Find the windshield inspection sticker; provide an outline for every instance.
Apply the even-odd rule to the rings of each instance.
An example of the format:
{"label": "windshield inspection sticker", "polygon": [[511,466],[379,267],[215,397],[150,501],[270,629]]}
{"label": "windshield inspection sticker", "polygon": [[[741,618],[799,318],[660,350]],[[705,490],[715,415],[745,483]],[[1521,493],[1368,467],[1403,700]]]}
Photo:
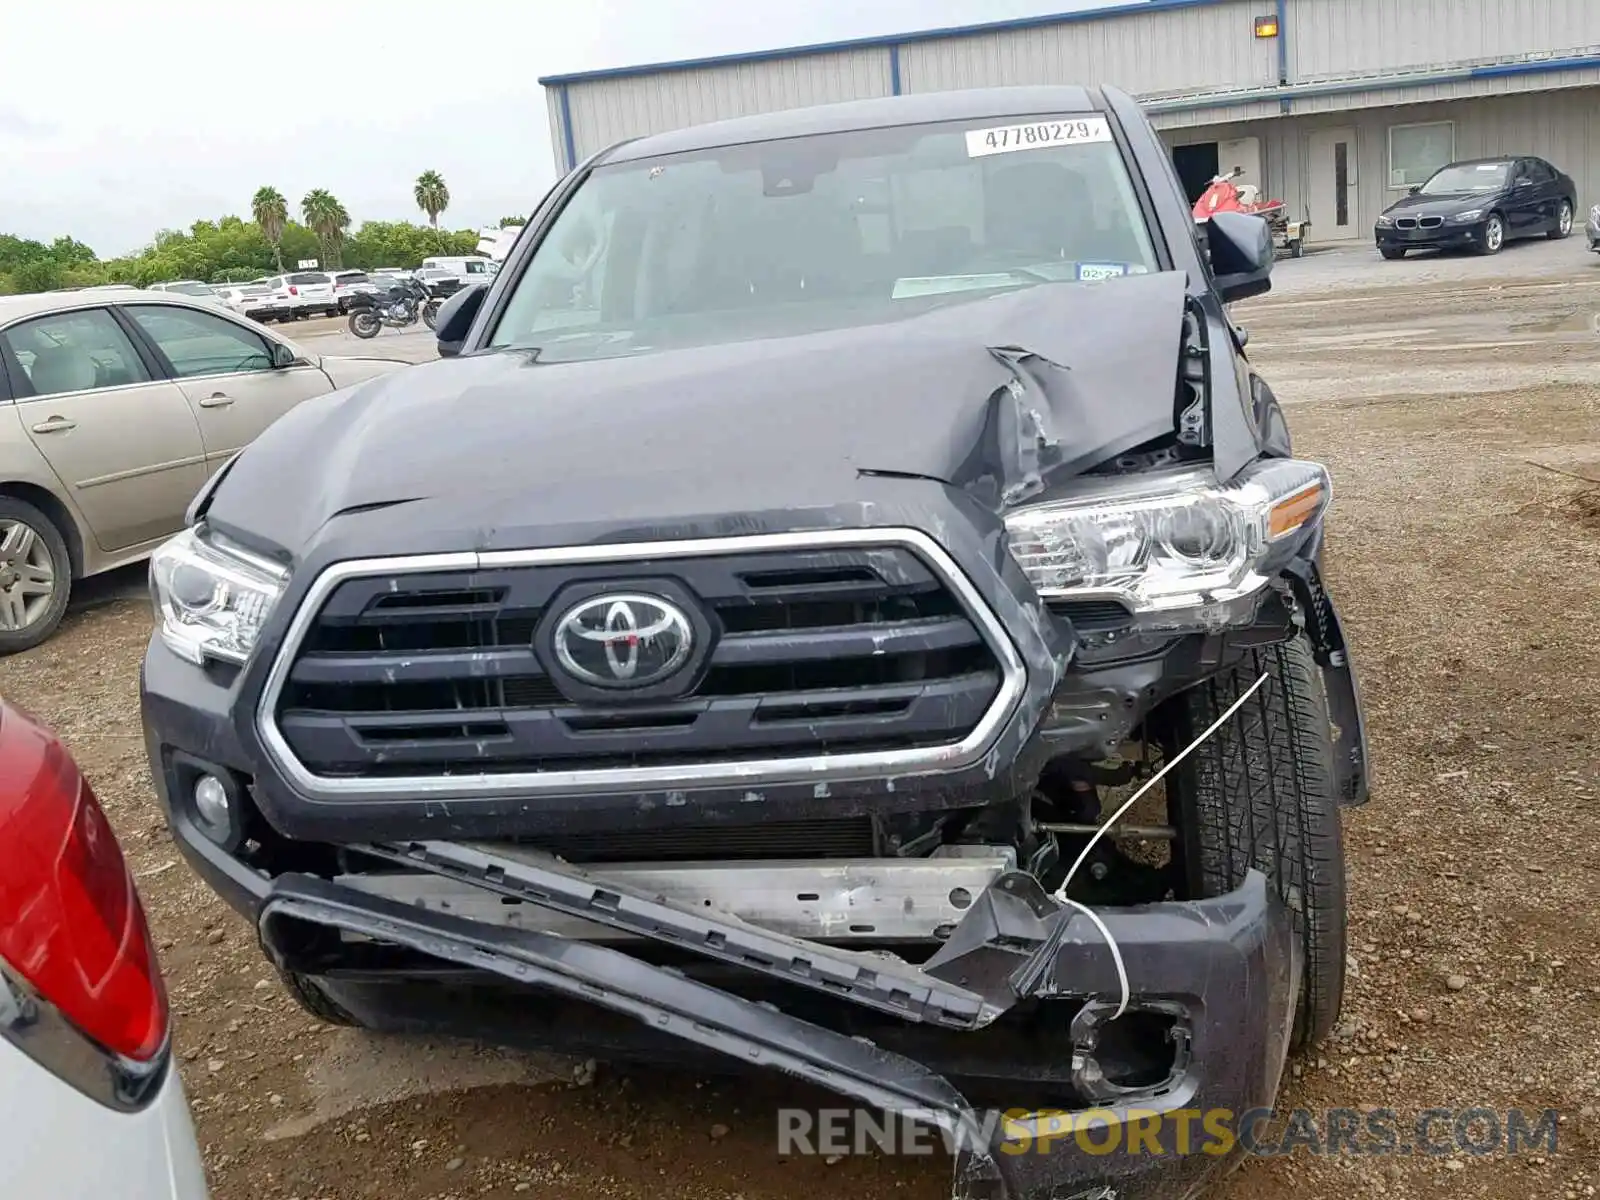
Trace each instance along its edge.
{"label": "windshield inspection sticker", "polygon": [[1091,281],[1123,276],[1129,273],[1129,268],[1127,264],[1115,263],[1096,263],[1082,262],[1077,265],[1076,278],[1080,281]]}
{"label": "windshield inspection sticker", "polygon": [[1092,116],[1061,120],[1050,120],[1017,125],[970,130],[965,133],[968,158],[1076,143],[1110,142],[1111,135],[1108,123],[1103,117]]}

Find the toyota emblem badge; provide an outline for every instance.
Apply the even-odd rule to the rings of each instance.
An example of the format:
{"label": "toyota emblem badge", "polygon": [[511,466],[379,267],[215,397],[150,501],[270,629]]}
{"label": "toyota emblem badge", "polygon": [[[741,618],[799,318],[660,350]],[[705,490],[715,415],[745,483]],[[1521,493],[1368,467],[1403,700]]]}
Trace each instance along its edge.
{"label": "toyota emblem badge", "polygon": [[554,629],[553,648],[562,668],[578,681],[599,688],[643,688],[664,680],[686,663],[694,645],[694,628],[683,609],[658,596],[631,593],[599,595],[575,604],[560,617]]}

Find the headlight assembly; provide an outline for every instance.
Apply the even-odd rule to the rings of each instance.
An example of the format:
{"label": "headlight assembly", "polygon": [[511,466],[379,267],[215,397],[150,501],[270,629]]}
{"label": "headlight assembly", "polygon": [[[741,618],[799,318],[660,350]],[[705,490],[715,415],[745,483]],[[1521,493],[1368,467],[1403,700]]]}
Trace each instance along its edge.
{"label": "headlight assembly", "polygon": [[1069,498],[1019,509],[1006,518],[1010,552],[1044,600],[1113,600],[1161,627],[1195,618],[1205,626],[1227,618],[1215,608],[1253,596],[1291,555],[1301,532],[1323,514],[1331,497],[1329,476],[1321,464],[1299,460],[1262,460],[1227,484],[1219,484],[1209,468],[1099,481]]}
{"label": "headlight assembly", "polygon": [[195,526],[175,536],[156,550],[151,560],[150,579],[159,632],[166,645],[183,658],[199,665],[210,659],[242,665],[249,657],[260,631],[281,596],[288,574],[274,564],[213,537],[206,536]]}
{"label": "headlight assembly", "polygon": [[1476,221],[1482,218],[1483,214],[1483,209],[1472,209],[1459,212],[1451,216],[1450,219],[1453,223],[1468,223]]}

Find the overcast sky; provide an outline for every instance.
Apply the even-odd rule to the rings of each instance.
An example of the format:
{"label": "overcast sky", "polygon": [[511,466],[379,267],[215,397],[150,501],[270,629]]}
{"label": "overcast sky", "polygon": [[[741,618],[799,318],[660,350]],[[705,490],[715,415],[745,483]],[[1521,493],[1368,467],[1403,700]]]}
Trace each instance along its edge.
{"label": "overcast sky", "polygon": [[278,187],[294,207],[311,187],[329,188],[355,219],[419,219],[410,195],[414,178],[426,168],[442,172],[453,196],[446,223],[471,228],[530,208],[554,177],[542,75],[1097,7],[1097,0],[454,0],[141,0],[0,0],[5,16],[0,46],[0,232],[44,239],[70,233],[107,258],[143,247],[158,228],[185,227],[197,219],[247,213],[250,194],[263,183]]}

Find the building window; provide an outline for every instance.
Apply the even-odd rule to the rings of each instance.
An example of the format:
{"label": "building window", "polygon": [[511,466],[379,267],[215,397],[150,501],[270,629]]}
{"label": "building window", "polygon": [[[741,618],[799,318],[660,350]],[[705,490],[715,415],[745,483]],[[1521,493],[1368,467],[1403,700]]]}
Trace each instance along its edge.
{"label": "building window", "polygon": [[1439,169],[1455,160],[1454,122],[1433,123],[1391,126],[1388,132],[1388,156],[1389,188],[1406,189],[1424,182]]}

